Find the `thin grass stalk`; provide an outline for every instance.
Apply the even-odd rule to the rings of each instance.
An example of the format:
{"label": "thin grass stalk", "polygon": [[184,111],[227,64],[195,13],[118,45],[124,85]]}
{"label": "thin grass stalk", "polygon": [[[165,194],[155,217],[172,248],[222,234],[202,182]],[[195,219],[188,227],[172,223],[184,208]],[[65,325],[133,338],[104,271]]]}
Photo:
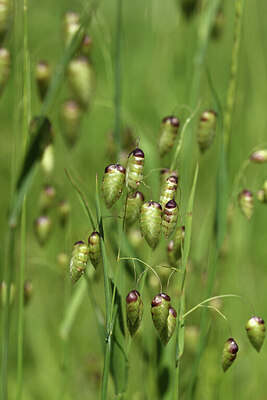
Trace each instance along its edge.
{"label": "thin grass stalk", "polygon": [[117,153],[118,157],[121,149],[121,136],[120,131],[121,119],[120,114],[121,92],[121,42],[122,20],[122,0],[117,0],[117,21],[116,44],[115,67],[115,94],[114,98],[115,112],[115,123],[114,136],[117,149]]}

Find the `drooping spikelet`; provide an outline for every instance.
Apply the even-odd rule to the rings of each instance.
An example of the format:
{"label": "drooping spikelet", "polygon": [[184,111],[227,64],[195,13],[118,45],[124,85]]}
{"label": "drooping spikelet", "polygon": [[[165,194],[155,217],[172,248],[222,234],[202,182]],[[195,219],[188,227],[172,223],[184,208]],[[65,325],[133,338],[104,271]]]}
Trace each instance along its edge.
{"label": "drooping spikelet", "polygon": [[160,204],[154,201],[150,201],[143,204],[141,208],[140,219],[140,228],[142,236],[144,237],[150,247],[154,249],[158,241],[160,235],[162,224],[162,208]]}
{"label": "drooping spikelet", "polygon": [[171,266],[175,266],[177,262],[181,257],[181,249],[182,243],[184,238],[185,228],[183,225],[182,227],[178,227],[175,231],[173,238],[169,243],[167,247],[167,251],[168,261]]}
{"label": "drooping spikelet", "polygon": [[168,202],[163,209],[163,213],[162,228],[165,239],[169,238],[173,232],[176,226],[178,219],[178,210],[179,212],[178,206],[175,200],[174,199],[169,201]]}
{"label": "drooping spikelet", "polygon": [[122,191],[125,179],[125,175],[126,171],[122,165],[116,164],[111,164],[105,168],[105,173],[103,177],[101,189],[105,204],[108,209],[111,208],[114,203],[120,198]]}
{"label": "drooping spikelet", "polygon": [[152,319],[155,327],[158,332],[160,333],[166,324],[167,323],[167,319],[169,315],[169,311],[171,299],[168,295],[164,293],[160,293],[154,297],[151,303],[151,309]]}
{"label": "drooping spikelet", "polygon": [[56,193],[55,189],[53,186],[49,185],[44,185],[42,189],[41,190],[39,200],[39,208],[41,213],[45,213],[50,210],[53,206],[55,201]]}
{"label": "drooping spikelet", "polygon": [[229,338],[224,344],[222,355],[222,359],[221,362],[224,373],[230,367],[236,358],[238,350],[238,346],[234,340],[233,338]]}
{"label": "drooping spikelet", "polygon": [[60,121],[62,133],[64,139],[66,143],[69,147],[73,147],[77,140],[79,135],[82,116],[82,110],[80,106],[77,102],[72,100],[68,100],[62,104],[60,111]]}
{"label": "drooping spikelet", "polygon": [[1,0],[0,3],[0,45],[1,45],[5,38],[10,24],[10,18],[11,0]]}
{"label": "drooping spikelet", "polygon": [[265,180],[265,182],[263,184],[262,189],[257,192],[257,197],[259,201],[263,203],[267,203],[267,180]]}
{"label": "drooping spikelet", "polygon": [[197,133],[197,137],[199,146],[201,152],[203,152],[209,148],[213,142],[215,137],[215,133],[216,127],[217,116],[216,112],[212,110],[208,110],[203,112],[200,118],[199,125]]}
{"label": "drooping spikelet", "polygon": [[97,267],[101,260],[100,238],[100,237],[99,233],[95,231],[96,232],[92,232],[88,239],[89,253],[90,260],[92,264],[94,267],[95,268]]}
{"label": "drooping spikelet", "polygon": [[87,264],[89,256],[89,248],[87,244],[82,241],[77,241],[74,245],[72,255],[70,262],[70,277],[73,284],[75,284],[83,274]]}
{"label": "drooping spikelet", "polygon": [[257,151],[256,151],[252,153],[250,157],[250,161],[254,163],[263,163],[267,162],[267,149],[262,149]]}
{"label": "drooping spikelet", "polygon": [[64,227],[65,226],[67,222],[71,211],[71,207],[69,201],[66,199],[60,199],[57,206],[57,213],[59,221],[62,227]]}
{"label": "drooping spikelet", "polygon": [[253,347],[259,352],[263,344],[265,337],[265,327],[264,320],[261,318],[257,316],[252,316],[248,321],[246,325],[246,329],[248,337]]}
{"label": "drooping spikelet", "polygon": [[[77,33],[80,28],[81,24],[80,15],[77,13],[72,11],[68,11],[64,14],[63,19],[63,40],[65,47],[69,46],[73,38]],[[81,30],[80,40],[82,40],[83,34],[83,30]]]}
{"label": "drooping spikelet", "polygon": [[43,246],[47,241],[51,233],[52,227],[52,219],[48,216],[47,216],[44,215],[37,218],[34,223],[34,228],[35,234],[40,245]]}
{"label": "drooping spikelet", "polygon": [[238,201],[240,209],[244,216],[249,220],[251,220],[253,214],[254,204],[253,196],[252,192],[246,189],[245,189],[239,194],[238,199]]}
{"label": "drooping spikelet", "polygon": [[160,131],[160,135],[158,143],[158,147],[160,156],[162,157],[170,152],[175,142],[177,136],[178,130],[180,123],[178,119],[176,117],[172,116],[168,116],[163,119],[161,124]]}
{"label": "drooping spikelet", "polygon": [[129,196],[132,197],[136,191],[139,185],[143,178],[144,161],[145,157],[143,151],[139,148],[134,149],[129,155],[127,163],[126,172],[126,186]]}
{"label": "drooping spikelet", "polygon": [[165,182],[162,187],[160,198],[160,203],[162,206],[163,207],[171,200],[175,199],[176,193],[177,192],[178,180],[177,176],[173,175],[170,175],[165,181]]}
{"label": "drooping spikelet", "polygon": [[176,310],[172,307],[170,307],[169,310],[169,315],[168,315],[166,323],[162,330],[159,333],[161,341],[162,342],[164,346],[166,346],[172,336],[175,329],[176,323],[177,314]]}
{"label": "drooping spikelet", "polygon": [[79,104],[83,109],[87,109],[93,97],[95,83],[94,82],[94,73],[92,65],[88,58],[84,56],[78,56],[70,61],[67,70],[67,77],[69,86],[71,91],[74,98]]}
{"label": "drooping spikelet", "polygon": [[141,323],[143,312],[143,303],[140,296],[139,292],[135,290],[133,290],[127,295],[126,300],[126,314],[127,326],[131,336],[133,336],[138,329]]}
{"label": "drooping spikelet", "polygon": [[144,196],[141,192],[138,191],[131,197],[128,196],[127,201],[125,220],[126,226],[129,227],[133,225],[139,218],[141,209],[141,206],[144,201]]}

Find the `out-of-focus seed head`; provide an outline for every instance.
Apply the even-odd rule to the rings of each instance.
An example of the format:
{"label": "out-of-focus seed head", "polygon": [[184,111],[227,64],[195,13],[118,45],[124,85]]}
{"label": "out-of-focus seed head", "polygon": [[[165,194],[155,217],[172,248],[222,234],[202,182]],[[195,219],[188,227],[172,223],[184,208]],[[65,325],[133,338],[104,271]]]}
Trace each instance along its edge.
{"label": "out-of-focus seed head", "polygon": [[[77,12],[69,11],[64,14],[63,19],[63,40],[65,47],[69,46],[73,38],[77,33],[80,28],[81,24],[80,16]],[[84,35],[84,31],[83,28],[80,32],[80,41],[82,41]]]}
{"label": "out-of-focus seed head", "polygon": [[252,192],[246,189],[245,189],[239,194],[238,199],[238,201],[240,209],[243,214],[246,218],[246,219],[250,221],[252,217],[254,208],[254,203],[253,196]]}
{"label": "out-of-focus seed head", "polygon": [[43,246],[45,245],[51,233],[52,229],[52,219],[48,216],[47,216],[44,215],[37,218],[34,223],[34,229],[36,237],[40,245]]}
{"label": "out-of-focus seed head", "polygon": [[111,164],[106,167],[105,170],[104,176],[103,176],[101,189],[105,204],[108,209],[112,207],[115,202],[120,198],[123,188],[125,180],[125,176],[126,172],[125,167],[119,164]]}
{"label": "out-of-focus seed head", "polygon": [[11,0],[1,0],[0,3],[0,45],[2,45],[8,31],[10,23],[10,14],[11,4]]}
{"label": "out-of-focus seed head", "polygon": [[204,111],[200,117],[199,124],[197,132],[197,138],[200,151],[203,152],[207,150],[210,147],[214,140],[215,136],[216,125],[217,119],[217,115],[215,111],[211,110],[206,110],[208,111]]}
{"label": "out-of-focus seed head", "polygon": [[222,355],[222,359],[221,362],[224,373],[230,367],[236,358],[238,350],[238,346],[234,339],[233,338],[229,338],[224,344]]}
{"label": "out-of-focus seed head", "polygon": [[65,199],[61,199],[58,203],[57,211],[59,220],[62,227],[64,227],[65,226],[67,222],[71,211],[71,207],[69,202]]}
{"label": "out-of-focus seed head", "polygon": [[160,133],[158,143],[158,147],[160,156],[162,157],[169,153],[171,150],[175,142],[177,136],[178,130],[180,124],[179,119],[173,116],[168,116],[163,119],[161,125],[160,129]]}
{"label": "out-of-focus seed head", "polygon": [[24,304],[25,306],[28,305],[30,300],[31,300],[33,292],[33,285],[31,281],[30,280],[26,280],[24,283]]}
{"label": "out-of-focus seed head", "polygon": [[54,187],[50,185],[44,185],[42,189],[41,190],[39,200],[39,206],[40,212],[44,214],[52,208],[54,204],[56,195],[56,191]]}
{"label": "out-of-focus seed head", "polygon": [[80,278],[84,272],[89,258],[89,246],[85,243],[82,241],[78,241],[74,243],[71,260],[70,261],[70,277],[73,284],[75,284]]}
{"label": "out-of-focus seed head", "polygon": [[76,101],[72,100],[68,100],[61,105],[60,112],[60,124],[63,137],[66,143],[69,147],[73,147],[76,143],[79,136],[80,129],[82,117],[83,112],[80,106]]}
{"label": "out-of-focus seed head", "polygon": [[81,54],[87,57],[89,57],[92,49],[92,46],[93,42],[91,36],[87,34],[85,34],[82,41],[81,46]]}
{"label": "out-of-focus seed head", "polygon": [[56,258],[56,262],[60,269],[61,270],[65,273],[68,268],[69,264],[69,256],[66,252],[62,251],[63,252],[58,253]]}
{"label": "out-of-focus seed head", "polygon": [[263,163],[267,162],[267,149],[262,149],[257,151],[256,151],[252,153],[250,157],[250,161],[254,163]]}
{"label": "out-of-focus seed head", "polygon": [[41,101],[43,101],[45,97],[48,90],[51,79],[52,74],[52,70],[50,66],[47,61],[43,60],[36,65],[35,72],[35,78],[39,96]]}
{"label": "out-of-focus seed head", "polygon": [[128,196],[127,201],[125,221],[127,228],[128,228],[134,224],[138,219],[140,215],[141,207],[141,206],[144,201],[144,195],[140,192],[137,191],[133,196],[132,198]]}
{"label": "out-of-focus seed head", "polygon": [[[7,285],[6,281],[2,281],[0,284],[0,295],[2,306],[5,306],[7,301]],[[10,307],[13,303],[15,297],[16,287],[13,281],[10,285],[9,299],[9,303]]]}
{"label": "out-of-focus seed head", "polygon": [[171,200],[175,199],[176,194],[178,185],[178,177],[175,175],[171,175],[166,179],[161,188],[160,200],[160,204],[162,205],[163,209],[167,203]]}
{"label": "out-of-focus seed head", "polygon": [[166,346],[172,336],[176,326],[176,322],[177,314],[176,310],[172,307],[170,307],[169,310],[169,312],[166,323],[162,330],[159,333],[161,341],[164,346]]}
{"label": "out-of-focus seed head", "polygon": [[177,204],[175,200],[173,199],[169,201],[168,201],[164,208],[163,213],[162,228],[165,239],[168,239],[171,235],[175,229],[178,219],[178,215],[179,209]]}
{"label": "out-of-focus seed head", "polygon": [[265,327],[264,320],[261,318],[257,316],[252,316],[248,321],[246,325],[246,329],[248,337],[252,345],[256,350],[258,352],[260,352],[262,346],[265,338]]}
{"label": "out-of-focus seed head", "polygon": [[51,142],[50,146],[49,144],[44,151],[43,156],[41,162],[41,167],[46,177],[50,177],[54,169],[54,146]]}
{"label": "out-of-focus seed head", "polygon": [[141,207],[141,210],[139,222],[140,224],[140,230],[142,235],[145,239],[150,247],[154,249],[159,239],[160,234],[162,226],[162,208],[160,204],[153,201],[144,203]]}
{"label": "out-of-focus seed head", "polygon": [[263,184],[262,189],[257,192],[257,198],[260,202],[265,203],[267,203],[267,180],[265,180]]}
{"label": "out-of-focus seed head", "polygon": [[168,244],[167,249],[167,253],[168,261],[171,266],[175,266],[181,257],[181,247],[183,243],[184,240],[185,228],[183,225],[182,227],[178,227],[175,231],[173,238]]}
{"label": "out-of-focus seed head", "polygon": [[101,256],[100,237],[99,233],[95,231],[89,236],[88,241],[89,251],[89,255],[92,265],[96,268],[100,262],[102,257]]}
{"label": "out-of-focus seed head", "polygon": [[143,178],[143,173],[145,157],[143,151],[139,148],[134,149],[129,155],[127,163],[126,172],[126,186],[129,196],[132,197],[137,190],[138,187]]}
{"label": "out-of-focus seed head", "polygon": [[143,303],[140,297],[139,291],[133,290],[126,296],[126,316],[127,326],[131,336],[133,336],[138,329],[141,323],[143,312]]}
{"label": "out-of-focus seed head", "polygon": [[11,59],[10,54],[8,49],[4,48],[0,48],[0,95],[1,95],[7,83],[8,78],[10,73]]}
{"label": "out-of-focus seed head", "polygon": [[86,56],[80,56],[71,60],[68,66],[67,71],[67,77],[68,83],[74,99],[76,100],[83,109],[87,109],[90,104],[92,100],[95,89],[95,77],[93,67],[91,63]]}
{"label": "out-of-focus seed head", "polygon": [[151,304],[151,309],[152,319],[155,327],[158,332],[160,333],[162,329],[163,329],[167,322],[167,318],[168,318],[171,299],[168,295],[164,293],[160,293],[153,298]]}

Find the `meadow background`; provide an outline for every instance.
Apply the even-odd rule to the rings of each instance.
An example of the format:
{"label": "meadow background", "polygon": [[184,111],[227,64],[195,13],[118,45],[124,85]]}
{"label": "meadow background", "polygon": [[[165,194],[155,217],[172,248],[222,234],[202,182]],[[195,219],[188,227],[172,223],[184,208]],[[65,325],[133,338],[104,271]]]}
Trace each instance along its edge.
{"label": "meadow background", "polygon": [[[64,171],[68,169],[85,194],[91,208],[95,208],[95,175],[101,180],[106,165],[119,161],[116,157],[111,159],[107,147],[107,132],[114,130],[116,114],[114,103],[115,84],[118,59],[116,55],[117,9],[119,1],[103,1],[99,3],[87,30],[93,39],[92,60],[96,75],[96,90],[93,102],[83,121],[79,139],[74,149],[68,149],[62,138],[58,115],[61,101],[68,97],[67,84],[62,84],[49,113],[55,133],[55,166],[50,182],[56,189],[58,198],[67,198],[71,205],[71,214],[67,225],[63,230],[58,224],[55,210],[51,213],[54,223],[53,233],[44,249],[40,247],[33,233],[33,221],[39,215],[38,200],[41,187],[46,181],[42,170],[38,169],[32,186],[27,194],[26,217],[26,278],[31,280],[34,288],[32,298],[24,311],[23,399],[100,399],[103,358],[102,346],[90,298],[85,290],[67,340],[60,333],[69,305],[80,285],[86,286],[83,278],[72,288],[67,269],[63,271],[55,262],[59,251],[71,252],[73,243],[85,237],[90,227],[81,204]],[[120,63],[120,133],[126,125],[131,127],[146,157],[145,176],[153,168],[168,167],[171,157],[160,160],[157,150],[157,140],[161,118],[171,114],[178,116],[182,123],[201,100],[199,111],[216,107],[208,73],[223,107],[227,96],[234,28],[234,1],[223,0],[224,24],[220,38],[208,40],[201,78],[197,81],[196,56],[199,52],[200,29],[209,1],[188,20],[182,15],[178,0],[122,1]],[[236,361],[227,373],[223,374],[220,363],[223,343],[229,336],[227,324],[211,310],[207,321],[208,339],[200,363],[194,396],[187,393],[192,382],[192,369],[197,350],[189,333],[185,340],[185,349],[180,368],[180,399],[266,399],[266,346],[257,354],[248,341],[244,326],[252,311],[247,304],[237,299],[224,299],[220,308],[229,319],[234,337],[240,348]],[[256,145],[266,142],[267,56],[267,27],[265,21],[267,6],[265,0],[245,1],[242,25],[237,82],[227,159],[229,192],[241,164]],[[203,155],[199,153],[195,136],[196,118],[186,132],[193,140],[186,139],[180,154],[178,169],[181,179],[181,214],[184,219],[195,164],[199,161],[199,175],[194,204],[192,237],[186,284],[186,309],[190,308],[204,299],[209,273],[208,267],[213,230],[213,217],[216,201],[216,186],[220,130],[211,148]],[[266,318],[266,264],[267,218],[266,205],[255,200],[254,216],[250,222],[246,221],[236,203],[232,212],[231,225],[218,262],[212,295],[233,293],[246,297],[253,303],[257,315]],[[22,14],[16,16],[6,43],[12,53],[12,71],[0,103],[1,192],[0,201],[0,229],[1,279],[4,279],[5,261],[7,257],[7,217],[14,186],[22,164],[23,55]],[[150,301],[160,290],[148,273],[142,294],[145,310],[140,332],[133,339],[129,356],[129,374],[126,398],[136,400],[168,398],[168,377],[162,368],[162,360],[175,346],[173,337],[165,350],[160,344],[150,316]],[[28,1],[28,36],[31,116],[38,115],[41,106],[34,81],[34,69],[37,62],[45,58],[55,68],[63,52],[61,26],[63,12],[73,10],[82,14],[87,4],[80,1],[47,0],[43,2]],[[17,357],[19,296],[17,290],[11,310],[10,345],[8,372],[9,399],[17,399]],[[122,256],[135,256],[152,263],[166,262],[165,241],[161,242],[152,256],[145,241],[135,247],[133,240],[127,240],[122,249]],[[266,178],[266,165],[249,165],[238,189],[249,188],[256,193]],[[115,267],[116,253],[112,239],[118,235],[118,219],[105,219],[105,236],[110,263]],[[101,311],[105,313],[103,274],[100,268],[91,278],[91,290]],[[133,287],[132,264],[127,263],[120,268],[120,290],[123,299]],[[22,237],[18,228],[14,240],[15,261],[13,281],[18,288]],[[145,182],[151,187],[154,198],[158,196],[158,173],[154,171]],[[179,296],[178,275],[171,282],[169,292],[175,306]],[[199,326],[202,311],[198,310],[185,320],[188,326]],[[101,202],[103,215],[118,215],[122,210],[122,199],[109,213]],[[116,398],[113,381],[110,376],[108,398]],[[142,188],[148,201],[151,194],[150,188]]]}

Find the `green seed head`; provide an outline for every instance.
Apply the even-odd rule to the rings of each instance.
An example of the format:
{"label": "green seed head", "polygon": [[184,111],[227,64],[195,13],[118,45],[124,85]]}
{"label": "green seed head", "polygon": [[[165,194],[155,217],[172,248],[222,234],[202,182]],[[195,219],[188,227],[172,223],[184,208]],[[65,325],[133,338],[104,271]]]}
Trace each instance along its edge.
{"label": "green seed head", "polygon": [[35,234],[40,245],[43,246],[47,241],[51,233],[52,229],[52,221],[50,217],[48,216],[44,216],[44,215],[37,218],[34,223],[34,228]]}
{"label": "green seed head", "polygon": [[128,196],[127,201],[126,212],[125,221],[126,225],[128,228],[132,226],[139,218],[140,214],[141,206],[144,201],[144,195],[140,192],[137,191],[133,196],[132,198]]}
{"label": "green seed head", "polygon": [[138,329],[141,323],[143,312],[143,303],[140,297],[140,294],[135,290],[133,290],[127,295],[126,300],[126,314],[127,326],[131,336],[133,336]]}
{"label": "green seed head", "polygon": [[87,34],[85,34],[82,41],[81,46],[81,54],[87,57],[89,57],[91,52],[93,42],[92,41],[92,37]]}
{"label": "green seed head", "polygon": [[79,104],[83,109],[87,109],[93,97],[95,85],[95,80],[94,71],[92,65],[89,61],[87,57],[83,56],[79,56],[71,60],[68,66],[67,71],[67,77],[69,86],[71,91],[74,98]]}
{"label": "green seed head", "polygon": [[56,258],[56,262],[60,269],[65,272],[67,269],[69,265],[69,255],[65,252],[61,251],[63,252],[58,253]]}
{"label": "green seed head", "polygon": [[209,110],[203,112],[200,118],[199,125],[197,133],[197,138],[199,146],[201,152],[203,152],[209,148],[213,142],[215,137],[216,123],[217,119],[217,115],[213,110]]}
{"label": "green seed head", "polygon": [[161,204],[163,208],[169,201],[174,199],[176,195],[178,184],[178,178],[176,175],[172,175],[167,178],[162,186],[161,191],[160,200],[160,204]]}
{"label": "green seed head", "polygon": [[1,95],[6,85],[10,72],[10,68],[11,60],[9,50],[5,48],[0,48],[0,95]]}
{"label": "green seed head", "polygon": [[141,208],[140,218],[139,223],[140,221],[140,228],[142,236],[144,237],[150,247],[154,249],[158,241],[160,235],[162,224],[162,208],[160,204],[154,201],[150,201],[143,204]]}
{"label": "green seed head", "polygon": [[262,149],[252,153],[250,157],[250,161],[254,163],[263,163],[267,162],[267,149]]}
{"label": "green seed head", "polygon": [[163,119],[161,124],[160,133],[158,144],[159,153],[161,157],[162,157],[170,152],[175,142],[177,136],[178,130],[180,123],[178,119],[176,117],[172,116],[168,116]]}
{"label": "green seed head", "polygon": [[259,201],[263,203],[267,203],[267,180],[265,180],[265,182],[263,184],[262,189],[257,192],[257,197]]}
{"label": "green seed head", "polygon": [[168,239],[171,235],[175,229],[178,219],[178,213],[179,209],[177,204],[174,199],[169,201],[168,201],[164,208],[163,213],[162,228],[165,239]]}
{"label": "green seed head", "polygon": [[59,220],[62,227],[64,227],[66,224],[69,217],[71,211],[71,207],[69,202],[65,199],[61,199],[58,203],[57,211]]}
{"label": "green seed head", "polygon": [[250,221],[252,217],[253,213],[254,206],[253,193],[248,190],[244,189],[239,195],[238,200],[240,209],[244,216]]}
{"label": "green seed head", "polygon": [[182,227],[178,227],[175,231],[173,238],[169,243],[167,247],[167,254],[169,263],[171,266],[175,266],[180,258],[181,258],[181,248],[184,238],[185,228],[183,225]]}
{"label": "green seed head", "polygon": [[128,158],[126,170],[126,186],[129,196],[132,197],[136,191],[139,185],[143,178],[143,173],[145,156],[142,150],[138,148],[135,149],[135,150],[130,153]]}
{"label": "green seed head", "polygon": [[24,305],[27,306],[32,297],[33,291],[33,285],[31,281],[27,280],[24,283]]}
{"label": "green seed head", "polygon": [[41,162],[41,167],[46,177],[50,177],[54,169],[54,145],[51,143],[45,148]]}
{"label": "green seed head", "polygon": [[9,28],[10,22],[10,14],[11,4],[11,0],[1,0],[0,3],[0,46],[4,40]]}
{"label": "green seed head", "polygon": [[62,104],[60,111],[60,122],[62,134],[64,139],[66,143],[69,147],[73,147],[77,140],[79,136],[81,122],[82,116],[82,110],[80,106],[77,102],[72,100],[68,100]]}
{"label": "green seed head", "polygon": [[155,327],[159,333],[160,333],[166,324],[167,323],[167,319],[169,315],[169,311],[171,299],[170,298],[167,294],[161,293],[156,296],[153,299],[151,303],[151,309],[152,319]]}
{"label": "green seed head", "polygon": [[55,201],[56,193],[55,189],[53,186],[49,185],[44,185],[40,193],[39,202],[39,208],[41,212],[41,213],[45,213],[50,210],[53,206]]}
{"label": "green seed head", "polygon": [[265,327],[264,320],[261,318],[257,316],[252,316],[248,321],[246,325],[246,329],[248,337],[253,347],[259,352],[263,344],[265,337]]}
{"label": "green seed head", "polygon": [[125,178],[125,174],[126,172],[125,167],[119,164],[111,164],[106,167],[104,176],[103,177],[101,189],[105,204],[108,209],[112,207],[115,202],[120,198],[123,189]]}
{"label": "green seed head", "polygon": [[48,90],[49,86],[51,80],[52,72],[51,68],[47,61],[43,60],[36,65],[35,72],[35,78],[39,96],[41,101],[43,101],[45,97]]}
{"label": "green seed head", "polygon": [[234,340],[233,338],[229,338],[225,343],[223,349],[222,356],[222,360],[221,360],[223,371],[226,372],[226,371],[232,364],[236,358],[238,350],[238,346]]}
{"label": "green seed head", "polygon": [[[81,25],[80,16],[77,12],[69,11],[64,14],[63,19],[63,40],[65,47],[69,46],[73,38],[78,31]],[[83,28],[80,33],[80,40],[82,40],[83,36]]]}
{"label": "green seed head", "polygon": [[73,284],[77,282],[84,272],[87,263],[89,258],[89,246],[82,241],[77,241],[74,245],[72,255],[70,262],[70,277]]}
{"label": "green seed head", "polygon": [[88,239],[89,252],[89,256],[92,264],[94,267],[95,268],[97,267],[101,260],[101,255],[100,240],[100,236],[98,232],[93,232]]}
{"label": "green seed head", "polygon": [[159,333],[161,341],[164,346],[166,346],[172,336],[176,326],[176,322],[177,314],[176,310],[172,307],[170,307],[169,310],[169,314],[167,318],[167,321],[165,325],[161,331]]}

